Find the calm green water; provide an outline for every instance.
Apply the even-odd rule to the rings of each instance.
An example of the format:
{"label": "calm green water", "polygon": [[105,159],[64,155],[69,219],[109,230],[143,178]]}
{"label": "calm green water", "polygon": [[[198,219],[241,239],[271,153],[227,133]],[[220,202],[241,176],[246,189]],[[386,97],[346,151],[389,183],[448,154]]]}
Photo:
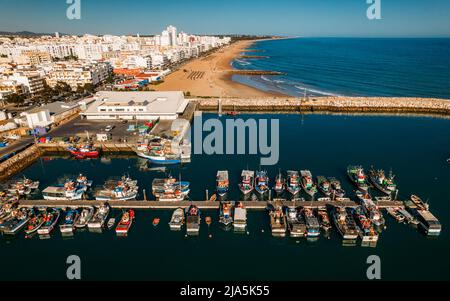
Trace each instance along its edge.
{"label": "calm green water", "polygon": [[[78,232],[71,238],[62,238],[59,231],[55,231],[50,239],[42,240],[37,237],[25,239],[23,233],[12,239],[0,238],[0,256],[2,260],[1,280],[66,280],[66,257],[73,254],[80,256],[82,263],[82,280],[326,280],[364,280],[366,276],[366,258],[370,255],[380,255],[382,263],[382,278],[386,280],[450,280],[448,255],[450,250],[450,236],[446,226],[450,224],[450,204],[449,200],[450,166],[444,161],[450,154],[450,120],[423,117],[350,116],[344,115],[241,115],[240,118],[280,118],[280,160],[278,165],[268,168],[272,181],[279,169],[311,169],[313,174],[339,177],[350,195],[352,188],[346,179],[345,169],[348,164],[361,164],[368,168],[373,165],[379,168],[394,169],[402,198],[414,193],[430,200],[431,209],[443,225],[443,231],[438,239],[428,239],[409,226],[397,224],[387,215],[387,227],[375,248],[345,247],[336,232],[328,240],[323,237],[314,242],[303,240],[297,241],[287,238],[273,238],[270,233],[267,214],[262,211],[249,212],[248,234],[239,234],[222,230],[217,223],[218,212],[204,210],[203,214],[212,216],[214,222],[210,229],[203,223],[199,238],[185,238],[185,232],[171,232],[167,224],[171,211],[138,211],[135,222],[127,238],[118,238],[112,230],[102,233]],[[130,174],[150,195],[152,179],[163,174],[139,170],[138,166],[145,162],[135,157],[125,158],[108,157],[96,160],[80,161],[54,157],[41,159],[22,173],[31,178],[40,179],[42,188],[52,184],[64,174],[86,173],[99,186],[112,175]],[[229,196],[234,199],[239,196],[237,186],[241,169],[248,167],[256,170],[259,166],[259,156],[204,156],[194,155],[191,163],[181,168],[182,179],[192,181],[191,199],[204,199],[205,189],[214,190],[216,170],[229,169],[232,190]],[[155,228],[151,223],[155,216],[161,217],[161,224]],[[172,175],[177,176],[180,171],[178,167],[171,167]]]}

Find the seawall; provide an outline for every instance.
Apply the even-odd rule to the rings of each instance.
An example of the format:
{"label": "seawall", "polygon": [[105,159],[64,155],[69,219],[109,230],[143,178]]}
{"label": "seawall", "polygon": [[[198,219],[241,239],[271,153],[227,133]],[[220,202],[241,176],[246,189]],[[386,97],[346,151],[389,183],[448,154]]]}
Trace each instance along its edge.
{"label": "seawall", "polygon": [[[224,98],[220,100],[223,111],[286,112],[357,112],[368,113],[372,112],[385,113],[406,113],[425,114],[450,115],[450,100],[443,99],[427,98],[391,97],[310,97],[305,99],[301,98],[279,98]],[[204,111],[217,111],[219,106],[219,98],[203,98],[190,100],[198,102],[198,109]]]}

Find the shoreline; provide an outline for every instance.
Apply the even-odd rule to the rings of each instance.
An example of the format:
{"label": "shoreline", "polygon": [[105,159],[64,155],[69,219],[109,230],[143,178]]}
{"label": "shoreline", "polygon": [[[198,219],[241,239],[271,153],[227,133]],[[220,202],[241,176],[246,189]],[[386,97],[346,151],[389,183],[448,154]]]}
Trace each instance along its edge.
{"label": "shoreline", "polygon": [[245,50],[258,41],[283,39],[281,38],[275,38],[271,39],[251,40],[238,41],[230,45],[216,51],[210,55],[193,60],[167,76],[163,83],[151,87],[157,91],[182,91],[186,94],[192,97],[287,97],[287,95],[274,91],[267,92],[232,80],[233,73],[229,71],[236,70],[231,66],[233,61],[241,55]]}

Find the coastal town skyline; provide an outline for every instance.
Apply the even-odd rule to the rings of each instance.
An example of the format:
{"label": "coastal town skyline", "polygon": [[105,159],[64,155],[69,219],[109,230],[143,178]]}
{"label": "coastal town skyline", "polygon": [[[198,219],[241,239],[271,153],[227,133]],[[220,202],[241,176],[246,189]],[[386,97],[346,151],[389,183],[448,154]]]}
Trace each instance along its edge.
{"label": "coastal town skyline", "polygon": [[[275,3],[264,2],[264,5],[257,6],[253,0],[238,4],[233,1],[216,1],[212,4],[204,1],[186,4],[178,1],[153,1],[149,3],[141,3],[137,1],[129,1],[125,4],[119,1],[81,1],[81,20],[69,20],[65,14],[69,4],[64,1],[52,0],[36,1],[21,0],[13,2],[0,1],[2,9],[0,13],[0,31],[9,32],[29,31],[39,33],[52,33],[56,31],[76,35],[88,34],[101,35],[107,34],[116,35],[151,35],[159,33],[165,24],[172,24],[189,32],[202,35],[223,34],[271,35],[317,37],[450,37],[450,22],[447,17],[450,7],[450,2],[434,0],[424,2],[413,0],[381,1],[381,18],[376,20],[367,19],[366,12],[370,5],[365,0],[357,1],[340,1],[336,3],[329,1],[293,1],[285,0]],[[412,24],[409,20],[416,20]]]}

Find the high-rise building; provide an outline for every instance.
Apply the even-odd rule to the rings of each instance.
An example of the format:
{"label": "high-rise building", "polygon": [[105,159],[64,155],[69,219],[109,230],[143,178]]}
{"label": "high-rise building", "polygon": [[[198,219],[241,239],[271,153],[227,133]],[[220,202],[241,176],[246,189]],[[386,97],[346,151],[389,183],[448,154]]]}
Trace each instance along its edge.
{"label": "high-rise building", "polygon": [[167,27],[167,31],[169,35],[170,42],[170,46],[175,47],[173,46],[177,46],[177,28],[171,25]]}

